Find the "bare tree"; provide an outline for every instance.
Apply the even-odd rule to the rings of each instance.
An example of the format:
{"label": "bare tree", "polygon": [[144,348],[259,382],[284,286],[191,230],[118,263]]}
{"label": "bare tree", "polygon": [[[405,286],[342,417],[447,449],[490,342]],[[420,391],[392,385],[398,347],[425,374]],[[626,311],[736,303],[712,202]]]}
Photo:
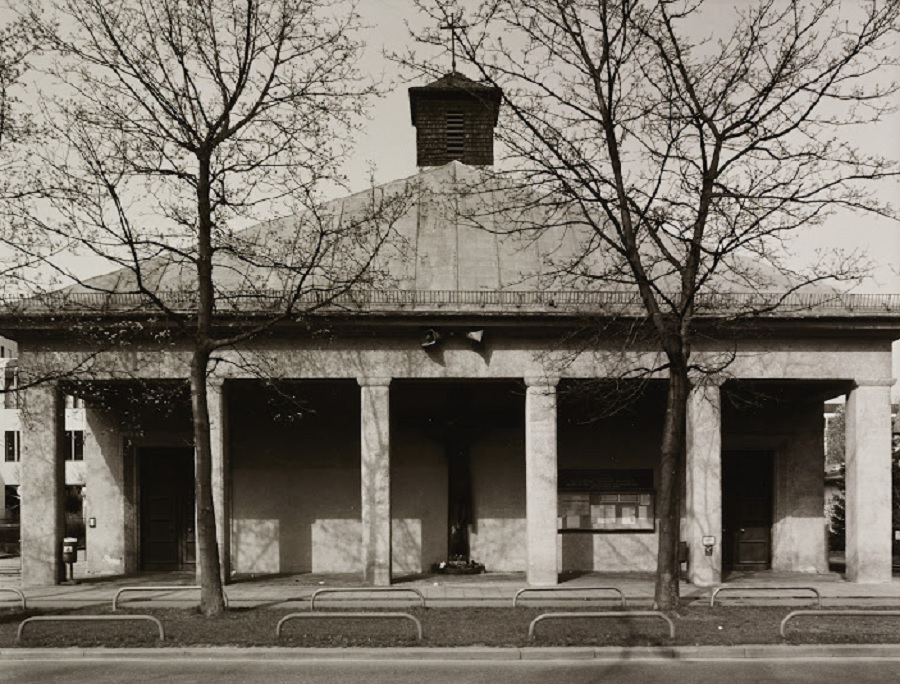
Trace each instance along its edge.
{"label": "bare tree", "polygon": [[[655,370],[668,376],[668,395],[659,465],[658,511],[660,526],[655,604],[668,610],[677,606],[679,514],[683,483],[687,403],[694,373],[710,372],[692,359],[698,316],[724,282],[750,293],[780,290],[782,295],[750,298],[730,315],[769,310],[784,302],[784,295],[816,281],[859,275],[854,263],[841,257],[816,263],[801,273],[786,260],[786,242],[797,230],[817,226],[841,208],[889,217],[894,213],[873,192],[873,182],[898,176],[898,161],[863,153],[847,141],[843,129],[878,122],[889,110],[898,86],[891,79],[900,2],[845,3],[834,0],[765,0],[735,3],[732,24],[698,40],[710,25],[704,0],[485,0],[463,21],[450,22],[455,9],[438,0],[416,0],[436,26],[416,38],[429,45],[447,44],[437,26],[455,25],[456,49],[479,77],[504,89],[504,111],[499,132],[508,152],[510,175],[531,195],[563,209],[564,216],[587,227],[583,251],[569,262],[569,270],[583,282],[627,279],[638,296],[663,363]],[[591,270],[589,256],[603,250],[609,255],[593,263],[615,263],[608,272]],[[399,60],[425,72],[435,70],[410,53]]]}
{"label": "bare tree", "polygon": [[0,158],[3,164],[0,168],[0,178],[5,179],[7,165],[12,162],[11,148],[23,138],[29,127],[29,117],[19,107],[21,94],[16,92],[17,87],[21,87],[20,81],[27,66],[28,57],[34,52],[28,40],[21,21],[16,21],[0,27]]}
{"label": "bare tree", "polygon": [[[54,58],[44,66],[55,91],[42,102],[51,138],[44,141],[41,174],[34,182],[42,203],[28,208],[32,226],[50,241],[73,241],[80,251],[120,271],[113,275],[79,280],[64,262],[47,255],[43,264],[78,283],[44,302],[52,308],[77,299],[72,293],[98,294],[99,307],[122,305],[136,316],[116,331],[99,325],[95,336],[109,348],[141,336],[140,312],[156,311],[159,338],[187,340],[192,356],[190,374],[202,611],[208,615],[223,612],[224,604],[213,507],[208,379],[217,351],[236,347],[280,322],[294,320],[348,292],[370,274],[371,264],[393,221],[405,209],[403,193],[387,196],[373,191],[344,215],[339,204],[323,204],[321,191],[340,187],[339,164],[345,157],[357,119],[375,89],[356,69],[362,46],[355,34],[357,19],[352,3],[335,0],[134,0],[112,3],[101,0],[63,0],[32,3],[27,19],[35,38]],[[255,222],[281,213],[291,217],[246,229]]]}
{"label": "bare tree", "polygon": [[21,267],[29,248],[28,241],[16,235],[15,225],[6,204],[21,197],[25,187],[23,169],[26,165],[23,145],[33,130],[33,119],[21,100],[24,90],[23,77],[35,50],[22,21],[17,19],[0,27],[0,246],[3,250],[4,257],[0,266],[0,292],[10,290],[22,276]]}

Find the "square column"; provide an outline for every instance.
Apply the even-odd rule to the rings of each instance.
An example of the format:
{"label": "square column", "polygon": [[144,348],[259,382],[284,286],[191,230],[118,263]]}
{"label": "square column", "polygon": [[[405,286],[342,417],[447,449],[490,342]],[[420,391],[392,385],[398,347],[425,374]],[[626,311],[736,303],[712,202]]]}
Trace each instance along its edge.
{"label": "square column", "polygon": [[125,479],[125,462],[122,449],[122,438],[118,416],[111,411],[87,406],[85,410],[86,426],[84,453],[87,486],[85,492],[86,518],[94,520],[96,527],[86,527],[88,569],[91,574],[102,575],[115,575],[135,571],[134,554],[127,553],[127,498]]}
{"label": "square column", "polygon": [[846,541],[847,579],[862,583],[890,582],[891,578],[891,441],[890,388],[895,380],[887,378],[872,380],[857,380],[857,387],[848,394],[845,412],[846,508]]}
{"label": "square column", "polygon": [[391,582],[391,499],[390,476],[390,378],[358,378],[361,389],[361,511],[363,574],[363,581],[374,586],[389,586]]}
{"label": "square column", "polygon": [[[721,395],[719,383],[711,378],[705,377],[692,389],[688,399],[686,434],[685,508],[686,512],[685,539],[689,550],[689,581],[696,586],[711,586],[721,582],[722,566],[722,478]],[[706,547],[703,543],[703,536],[716,538],[710,555],[706,555]]]}
{"label": "square column", "polygon": [[25,389],[21,418],[21,545],[22,583],[27,586],[58,584],[64,578],[65,568],[63,564],[61,543],[64,535],[63,498],[65,479],[63,451],[64,437],[64,402],[57,385],[50,382]]}
{"label": "square column", "polygon": [[526,441],[526,526],[527,548],[527,580],[530,585],[541,586],[557,585],[558,578],[557,538],[558,534],[557,471],[557,403],[556,386],[558,378],[535,377],[527,378],[525,435]]}
{"label": "square column", "polygon": [[212,490],[217,542],[219,554],[222,584],[228,584],[231,575],[230,540],[231,485],[230,478],[230,466],[228,454],[227,394],[224,381],[220,378],[209,378],[207,384],[207,397],[210,425],[211,469]]}
{"label": "square column", "polygon": [[828,564],[824,504],[824,416],[821,403],[817,402],[814,406],[800,408],[790,419],[794,433],[783,443],[776,456],[775,465],[775,487],[774,520],[772,528],[772,570],[779,571],[815,573],[828,572]]}

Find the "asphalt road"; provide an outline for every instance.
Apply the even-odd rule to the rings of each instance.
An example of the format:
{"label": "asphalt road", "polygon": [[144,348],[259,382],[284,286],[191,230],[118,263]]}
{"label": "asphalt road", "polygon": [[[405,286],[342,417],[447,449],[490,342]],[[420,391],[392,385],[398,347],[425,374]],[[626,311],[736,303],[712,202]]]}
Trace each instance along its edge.
{"label": "asphalt road", "polygon": [[664,660],[510,661],[344,661],[273,659],[235,660],[183,658],[131,659],[16,660],[5,658],[0,664],[0,682],[59,684],[85,681],[94,684],[145,684],[157,682],[168,684],[281,684],[285,683],[340,684],[347,682],[365,682],[369,684],[463,684],[488,682],[492,684],[543,684],[550,681],[571,684],[636,684],[703,684],[812,683],[852,681],[856,684],[880,684],[900,680],[900,659],[827,658],[819,659]]}

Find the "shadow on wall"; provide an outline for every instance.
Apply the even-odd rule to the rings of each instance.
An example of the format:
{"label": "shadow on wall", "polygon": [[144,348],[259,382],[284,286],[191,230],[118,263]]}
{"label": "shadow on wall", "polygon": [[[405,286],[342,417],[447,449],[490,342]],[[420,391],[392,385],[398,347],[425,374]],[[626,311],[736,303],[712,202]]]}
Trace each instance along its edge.
{"label": "shadow on wall", "polygon": [[429,437],[423,429],[395,429],[391,458],[391,474],[393,571],[394,575],[415,574],[426,571],[434,564],[447,559],[447,468],[441,445]]}
{"label": "shadow on wall", "polygon": [[234,555],[232,560],[234,572],[253,574],[274,574],[280,572],[280,549],[280,531],[279,520],[262,520],[245,519],[233,521],[232,541]]}
{"label": "shadow on wall", "polygon": [[581,571],[608,572],[655,572],[658,544],[658,533],[637,534],[617,533],[568,533],[558,535],[560,566],[560,572]]}
{"label": "shadow on wall", "polygon": [[[283,527],[278,519],[241,519],[234,522],[233,538],[234,556],[234,572],[242,574],[278,574],[283,572],[350,573],[362,571],[360,521],[353,519],[317,519],[310,526]],[[299,570],[282,563],[284,547],[311,548],[311,567]],[[304,535],[305,539],[299,539],[297,535]]]}
{"label": "shadow on wall", "polygon": [[527,567],[527,540],[526,521],[523,517],[493,518],[479,517],[477,526],[478,532],[471,534],[472,559],[484,564],[488,572],[524,572]]}
{"label": "shadow on wall", "polygon": [[312,525],[312,573],[347,573],[362,572],[362,527],[359,519],[316,519]]}
{"label": "shadow on wall", "polygon": [[255,383],[236,385],[230,410],[234,571],[238,573],[287,573],[310,572],[339,573],[361,571],[359,388],[355,382],[308,382],[289,386],[291,402],[280,395],[273,398]]}
{"label": "shadow on wall", "polygon": [[426,564],[423,556],[422,533],[422,521],[417,518],[392,519],[392,574],[397,575],[406,575],[419,574],[431,566]]}

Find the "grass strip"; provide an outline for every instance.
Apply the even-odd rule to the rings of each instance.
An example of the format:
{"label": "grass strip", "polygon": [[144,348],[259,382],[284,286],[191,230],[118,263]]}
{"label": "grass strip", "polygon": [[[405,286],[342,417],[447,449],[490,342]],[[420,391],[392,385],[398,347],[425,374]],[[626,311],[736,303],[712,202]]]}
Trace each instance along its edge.
{"label": "grass strip", "polygon": [[[692,604],[670,615],[676,623],[676,639],[670,639],[664,622],[651,620],[577,619],[542,622],[535,640],[528,639],[528,624],[537,616],[554,608],[409,608],[403,610],[421,620],[425,637],[419,645],[408,621],[333,619],[292,621],[286,625],[281,639],[274,635],[278,621],[293,610],[262,607],[231,609],[218,618],[206,618],[193,609],[169,608],[162,609],[129,607],[116,613],[153,615],[164,623],[167,642],[159,644],[153,625],[110,623],[42,623],[29,626],[21,647],[178,647],[195,646],[378,647],[408,646],[443,647],[466,646],[501,647],[549,646],[657,646],[777,644],[835,644],[900,643],[900,617],[814,617],[791,621],[785,641],[778,634],[779,622],[793,609],[782,606],[719,606],[712,608]],[[16,647],[16,629],[23,618],[35,615],[112,614],[108,609],[94,607],[68,610],[33,610],[3,609],[0,613],[0,648]]]}

